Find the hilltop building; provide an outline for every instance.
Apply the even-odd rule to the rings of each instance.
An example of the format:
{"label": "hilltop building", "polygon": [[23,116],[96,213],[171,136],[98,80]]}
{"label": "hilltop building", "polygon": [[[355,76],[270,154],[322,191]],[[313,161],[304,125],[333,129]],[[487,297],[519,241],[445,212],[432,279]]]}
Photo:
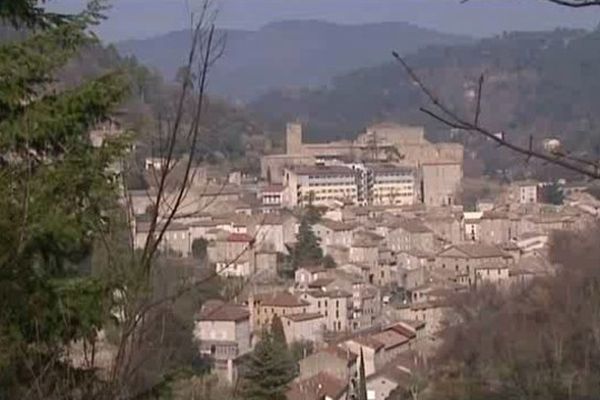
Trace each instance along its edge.
{"label": "hilltop building", "polygon": [[270,183],[285,186],[288,192],[281,195],[281,205],[290,207],[307,205],[309,193],[316,204],[326,204],[333,200],[345,203],[364,205],[410,205],[419,200],[432,207],[455,204],[455,193],[462,179],[463,146],[456,143],[430,143],[425,139],[423,127],[407,126],[388,122],[371,126],[353,141],[345,140],[322,143],[303,143],[302,126],[298,123],[289,123],[286,128],[286,153],[264,156],[261,160],[261,177]]}

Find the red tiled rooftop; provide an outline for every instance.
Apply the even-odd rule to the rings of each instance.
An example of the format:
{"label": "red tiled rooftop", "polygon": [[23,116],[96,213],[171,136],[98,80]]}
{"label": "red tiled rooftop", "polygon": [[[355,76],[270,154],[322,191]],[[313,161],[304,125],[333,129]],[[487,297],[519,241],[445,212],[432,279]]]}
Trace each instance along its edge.
{"label": "red tiled rooftop", "polygon": [[307,306],[310,304],[302,300],[291,294],[287,292],[276,292],[272,293],[259,294],[254,296],[254,300],[260,302],[260,306],[287,307],[296,307]]}
{"label": "red tiled rooftop", "polygon": [[312,320],[320,318],[324,317],[323,316],[323,315],[319,313],[299,313],[297,314],[287,315],[283,315],[282,318],[286,318],[291,320],[292,321],[296,322],[300,322]]}
{"label": "red tiled rooftop", "polygon": [[321,400],[326,398],[330,398],[336,400],[340,399],[346,390],[346,382],[326,372],[320,372],[319,374],[301,381],[294,382],[286,394],[286,398],[289,400]]}
{"label": "red tiled rooftop", "polygon": [[362,346],[370,348],[375,350],[375,351],[379,350],[384,347],[384,344],[370,336],[358,336],[351,339],[350,340],[355,342]]}
{"label": "red tiled rooftop", "polygon": [[227,237],[227,241],[232,242],[242,242],[249,243],[253,241],[254,240],[250,235],[243,233],[232,233]]}
{"label": "red tiled rooftop", "polygon": [[210,307],[208,302],[198,315],[198,320],[203,321],[236,321],[248,319],[250,315],[248,309],[240,305],[226,304],[211,304]]}
{"label": "red tiled rooftop", "polygon": [[387,330],[372,335],[372,338],[379,342],[383,344],[386,350],[389,349],[394,348],[403,344],[407,343],[410,339],[407,337],[393,330]]}

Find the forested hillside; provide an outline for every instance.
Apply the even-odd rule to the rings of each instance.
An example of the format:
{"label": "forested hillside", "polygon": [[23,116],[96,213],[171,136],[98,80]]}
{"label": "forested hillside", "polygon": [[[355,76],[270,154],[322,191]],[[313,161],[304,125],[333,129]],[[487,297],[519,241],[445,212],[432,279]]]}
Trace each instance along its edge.
{"label": "forested hillside", "polygon": [[[221,31],[220,35],[225,37],[226,45],[223,55],[214,66],[211,75],[210,91],[234,100],[248,100],[273,89],[327,84],[333,76],[359,68],[376,65],[386,60],[391,47],[404,54],[431,45],[464,43],[470,39],[425,29],[405,23],[382,23],[358,25],[342,25],[317,21],[283,21],[269,24],[256,31]],[[116,43],[121,54],[132,54],[147,65],[157,68],[167,79],[173,79],[179,67],[184,64],[186,53],[190,43],[190,34],[185,30],[147,39]]]}
{"label": "forested hillside", "polygon": [[[560,136],[569,148],[589,156],[596,156],[600,145],[600,117],[596,110],[600,100],[600,31],[591,32],[568,30],[557,30],[552,32],[511,33],[466,45],[425,48],[405,58],[416,71],[445,101],[465,113],[473,113],[478,78],[483,73],[485,77],[482,108],[482,123],[494,130],[504,130],[513,140],[528,140],[529,134],[536,138]],[[379,66],[361,69],[335,78],[330,86],[318,89],[284,90],[270,92],[251,104],[250,109],[269,122],[274,129],[281,129],[286,120],[299,119],[307,123],[308,135],[313,141],[341,137],[351,137],[369,123],[389,119],[412,123],[425,123],[432,139],[448,139],[449,133],[417,110],[424,102],[422,94],[408,79],[402,68],[393,61],[390,48],[390,62]],[[514,164],[514,159],[475,139],[469,145],[479,150],[489,169],[503,168]]]}

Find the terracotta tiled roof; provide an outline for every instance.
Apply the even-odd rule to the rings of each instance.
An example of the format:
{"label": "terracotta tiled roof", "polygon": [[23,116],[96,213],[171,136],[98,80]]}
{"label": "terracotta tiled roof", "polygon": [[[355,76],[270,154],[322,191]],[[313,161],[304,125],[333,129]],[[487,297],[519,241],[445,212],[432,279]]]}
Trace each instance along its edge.
{"label": "terracotta tiled roof", "polygon": [[386,350],[389,349],[394,348],[403,344],[407,343],[410,339],[407,337],[393,330],[387,330],[372,335],[372,338],[379,342],[383,344]]}
{"label": "terracotta tiled roof", "polygon": [[[189,228],[185,225],[180,223],[172,222],[167,226],[167,231],[185,231]],[[149,232],[150,226],[150,222],[136,222],[136,232]],[[164,228],[164,224],[157,224],[155,228],[157,232]]]}
{"label": "terracotta tiled roof", "polygon": [[441,251],[438,255],[444,255],[442,254],[450,249],[454,248],[471,258],[483,258],[502,257],[506,257],[509,255],[503,251],[498,247],[493,245],[489,245],[480,243],[467,243],[463,244],[457,244],[452,246],[447,249]]}
{"label": "terracotta tiled roof", "polygon": [[237,321],[247,319],[249,319],[250,314],[247,308],[239,305],[227,304],[220,304],[212,302],[207,302],[198,315],[198,320],[203,321]]}
{"label": "terracotta tiled roof", "polygon": [[307,286],[310,288],[320,288],[328,285],[335,281],[331,278],[321,278],[313,281]]}
{"label": "terracotta tiled roof", "polygon": [[286,394],[287,400],[321,400],[326,398],[336,400],[340,399],[346,390],[346,382],[326,372],[321,372],[318,374],[305,380],[294,382]]}
{"label": "terracotta tiled roof", "polygon": [[292,321],[296,322],[300,322],[317,319],[323,317],[323,315],[319,313],[299,313],[297,314],[287,315],[283,315],[282,318],[286,318],[291,320]]}
{"label": "terracotta tiled roof", "polygon": [[250,235],[243,233],[231,233],[227,238],[228,243],[229,242],[242,242],[249,243],[254,241],[254,237],[253,239]]}
{"label": "terracotta tiled roof", "polygon": [[352,297],[352,294],[342,290],[337,289],[335,290],[327,290],[329,291],[321,290],[312,290],[308,292],[309,295],[316,298],[333,298]]}
{"label": "terracotta tiled roof", "polygon": [[391,330],[400,334],[410,339],[416,337],[416,332],[415,328],[413,328],[407,325],[405,325],[401,323],[398,323],[388,328],[388,330]]}
{"label": "terracotta tiled roof", "polygon": [[346,231],[351,230],[355,227],[351,224],[324,218],[317,222],[317,224],[322,225],[331,230],[336,231]]}
{"label": "terracotta tiled roof", "polygon": [[307,306],[310,304],[302,300],[287,292],[276,292],[272,293],[260,294],[254,296],[254,300],[259,301],[261,306],[286,307],[298,307]]}
{"label": "terracotta tiled roof", "polygon": [[276,193],[281,192],[285,189],[283,185],[279,185],[274,184],[263,187],[261,190],[262,193]]}
{"label": "terracotta tiled roof", "polygon": [[350,339],[348,340],[353,341],[364,347],[367,347],[375,350],[376,352],[384,347],[383,343],[375,339],[371,336],[358,336]]}
{"label": "terracotta tiled roof", "polygon": [[410,233],[416,234],[421,233],[432,233],[432,230],[425,226],[423,222],[417,219],[401,219],[398,223],[398,227]]}

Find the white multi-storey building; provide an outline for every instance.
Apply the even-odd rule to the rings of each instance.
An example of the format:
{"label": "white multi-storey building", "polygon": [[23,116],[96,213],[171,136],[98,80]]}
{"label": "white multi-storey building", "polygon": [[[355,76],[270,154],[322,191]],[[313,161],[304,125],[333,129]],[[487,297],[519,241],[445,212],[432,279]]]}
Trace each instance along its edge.
{"label": "white multi-storey building", "polygon": [[299,166],[292,168],[286,169],[284,173],[285,184],[287,193],[284,197],[288,207],[300,206],[304,206],[310,203],[317,205],[324,205],[334,201],[349,202],[355,205],[358,201],[357,194],[357,189],[356,174],[354,170],[345,166]]}
{"label": "white multi-storey building", "polygon": [[368,204],[379,205],[412,205],[415,200],[415,182],[414,169],[392,164],[371,164],[366,166],[367,177],[366,182],[367,187],[364,191],[367,196],[367,200]]}
{"label": "white multi-storey building", "polygon": [[327,166],[302,166],[285,169],[286,206],[290,207],[307,205],[311,202],[316,205],[324,205],[334,201],[363,205],[371,204],[376,205],[412,205],[416,198],[414,169],[392,164],[370,164],[356,163],[350,164]]}

